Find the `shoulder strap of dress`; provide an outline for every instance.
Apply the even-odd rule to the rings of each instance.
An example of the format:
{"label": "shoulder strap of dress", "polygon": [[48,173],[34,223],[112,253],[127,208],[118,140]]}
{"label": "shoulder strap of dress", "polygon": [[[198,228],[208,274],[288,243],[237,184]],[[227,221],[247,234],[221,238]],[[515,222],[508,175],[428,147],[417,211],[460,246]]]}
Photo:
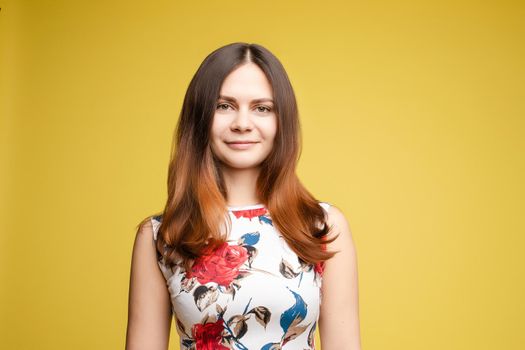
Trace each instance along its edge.
{"label": "shoulder strap of dress", "polygon": [[319,205],[327,212],[329,208],[331,205],[330,203],[326,202],[319,202]]}
{"label": "shoulder strap of dress", "polygon": [[157,236],[158,232],[161,222],[161,216],[152,216],[150,219],[153,229],[153,236],[154,240],[157,240]]}

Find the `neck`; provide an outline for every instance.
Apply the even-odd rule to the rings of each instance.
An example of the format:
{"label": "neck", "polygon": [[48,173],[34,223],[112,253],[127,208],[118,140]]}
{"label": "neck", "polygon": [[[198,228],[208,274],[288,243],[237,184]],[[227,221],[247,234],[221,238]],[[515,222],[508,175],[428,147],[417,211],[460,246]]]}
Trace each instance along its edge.
{"label": "neck", "polygon": [[256,196],[256,186],[257,180],[260,170],[259,168],[241,169],[223,168],[222,172],[227,192],[227,205],[232,206],[239,206],[256,204],[260,203],[260,199]]}

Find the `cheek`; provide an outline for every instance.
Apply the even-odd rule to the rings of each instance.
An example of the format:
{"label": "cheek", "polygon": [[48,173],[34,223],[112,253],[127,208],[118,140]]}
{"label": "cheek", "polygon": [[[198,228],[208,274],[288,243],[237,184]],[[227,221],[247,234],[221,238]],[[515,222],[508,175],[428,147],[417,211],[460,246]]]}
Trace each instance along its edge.
{"label": "cheek", "polygon": [[220,118],[219,120],[215,118],[214,119],[211,129],[211,137],[214,142],[217,142],[221,140],[221,137],[226,126],[225,127],[224,122],[221,122]]}
{"label": "cheek", "polygon": [[271,140],[272,140],[275,138],[277,131],[277,122],[274,118],[274,120],[270,121],[265,127],[264,131],[266,139]]}

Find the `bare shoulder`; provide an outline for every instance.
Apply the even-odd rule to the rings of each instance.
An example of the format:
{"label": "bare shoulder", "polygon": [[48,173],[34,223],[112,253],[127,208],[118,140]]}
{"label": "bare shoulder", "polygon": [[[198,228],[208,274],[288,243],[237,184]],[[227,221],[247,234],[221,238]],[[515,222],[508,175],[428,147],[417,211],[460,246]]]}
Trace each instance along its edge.
{"label": "bare shoulder", "polygon": [[126,350],[145,349],[167,349],[168,345],[171,320],[171,310],[170,297],[162,271],[158,263],[156,253],[156,244],[154,238],[153,223],[150,216],[137,225],[132,255],[130,278],[128,310],[128,324],[126,338]]}
{"label": "bare shoulder", "polygon": [[334,250],[349,249],[355,250],[354,242],[349,222],[346,216],[341,209],[334,205],[330,205],[330,206],[327,210],[327,221],[328,225],[332,227],[328,236],[328,238],[338,236],[336,240],[329,244],[329,247]]}
{"label": "bare shoulder", "polygon": [[153,237],[153,225],[151,220],[152,218],[151,216],[146,218],[139,223],[138,228],[136,235],[139,236],[146,236],[149,238]]}
{"label": "bare shoulder", "polygon": [[358,276],[357,255],[349,223],[346,216],[339,207],[331,205],[327,211],[327,222],[331,229],[329,236],[338,236],[333,242],[327,244],[328,250],[337,252],[333,257],[327,260],[323,273],[321,309],[319,319],[319,325],[321,344],[321,348],[357,350],[361,350],[360,339],[358,283]]}
{"label": "bare shoulder", "polygon": [[147,217],[139,223],[135,236],[135,240],[133,246],[132,263],[137,268],[143,269],[144,268],[149,268],[150,272],[158,269],[156,257],[156,243],[154,237],[154,231],[153,224],[150,217]]}
{"label": "bare shoulder", "polygon": [[359,318],[359,304],[357,256],[350,226],[345,214],[337,206],[331,205],[327,211],[327,222],[331,230],[327,237],[337,237],[334,241],[327,244],[328,250],[337,252],[334,256],[326,261],[326,265],[323,275],[321,310],[319,317],[319,329],[321,337],[321,348],[326,349],[338,349],[357,350],[361,349]]}

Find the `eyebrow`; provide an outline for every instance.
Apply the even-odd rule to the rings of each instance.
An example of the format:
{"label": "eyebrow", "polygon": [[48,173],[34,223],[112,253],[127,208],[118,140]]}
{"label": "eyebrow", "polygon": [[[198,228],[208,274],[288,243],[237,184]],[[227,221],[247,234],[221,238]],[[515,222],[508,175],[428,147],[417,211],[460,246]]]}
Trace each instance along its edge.
{"label": "eyebrow", "polygon": [[[273,99],[269,98],[258,98],[260,99],[255,99],[251,101],[252,103],[269,102],[274,102]],[[219,99],[221,99],[232,102],[236,102],[236,100],[235,98],[230,96],[221,95],[220,94]]]}

